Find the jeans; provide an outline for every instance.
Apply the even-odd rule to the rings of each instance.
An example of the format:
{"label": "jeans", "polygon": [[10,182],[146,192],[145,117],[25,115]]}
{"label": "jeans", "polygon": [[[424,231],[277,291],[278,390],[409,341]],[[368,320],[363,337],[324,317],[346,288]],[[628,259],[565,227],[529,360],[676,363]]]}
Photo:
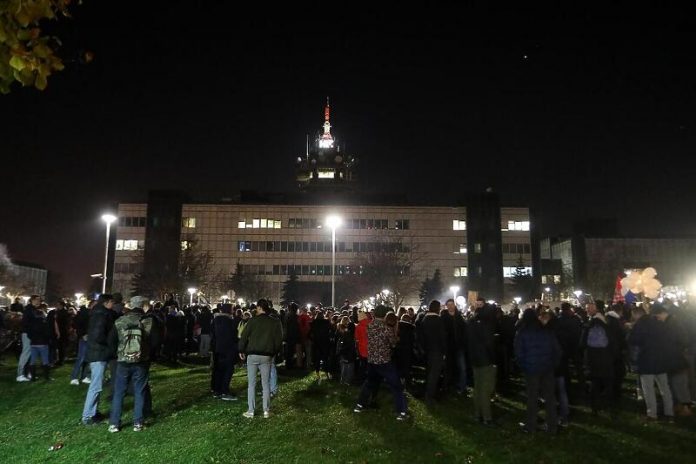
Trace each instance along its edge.
{"label": "jeans", "polygon": [[535,431],[537,423],[538,401],[540,391],[545,403],[546,415],[546,421],[549,432],[554,433],[557,428],[557,408],[555,394],[556,378],[555,380],[553,369],[539,374],[525,374],[527,403],[527,417],[525,426],[531,431]]}
{"label": "jeans", "polygon": [[94,417],[97,413],[100,395],[102,388],[102,384],[107,363],[106,361],[90,362],[91,378],[91,382],[88,389],[84,405],[82,416],[82,421],[85,422]]}
{"label": "jeans", "polygon": [[474,390],[473,395],[475,415],[485,421],[491,421],[492,417],[490,400],[495,390],[496,378],[496,365],[488,365],[490,366],[476,367],[473,368],[474,378]]}
{"label": "jeans", "polygon": [[271,362],[270,377],[270,391],[272,394],[276,394],[278,389],[278,379],[277,368],[275,362],[275,358],[272,358]]}
{"label": "jeans", "polygon": [[199,355],[202,357],[207,357],[209,354],[210,347],[211,341],[211,335],[209,334],[201,334],[200,337],[199,351]]}
{"label": "jeans", "polygon": [[30,365],[34,365],[36,359],[40,357],[43,366],[49,365],[49,360],[48,345],[32,345],[31,348],[31,352]]}
{"label": "jeans", "polygon": [[26,368],[30,360],[31,354],[31,343],[27,333],[22,333],[21,336],[22,345],[22,349],[18,364],[17,372],[17,376],[24,376]]}
{"label": "jeans", "polygon": [[78,344],[78,350],[77,357],[74,364],[71,375],[71,380],[77,379],[78,380],[83,377],[83,373],[85,365],[85,360],[87,348],[87,341],[80,338]]}
{"label": "jeans", "polygon": [[566,381],[565,377],[561,376],[562,377],[556,377],[556,387],[558,395],[559,411],[560,418],[567,421],[569,414],[569,403],[568,396],[566,388]]}
{"label": "jeans", "polygon": [[354,361],[343,358],[342,357],[340,362],[341,366],[340,381],[343,384],[351,384],[353,380],[354,376],[354,369],[355,365]]}
{"label": "jeans", "polygon": [[249,355],[246,357],[247,363],[248,389],[248,412],[254,413],[255,409],[256,373],[260,370],[263,396],[263,408],[264,412],[270,411],[270,374],[273,357],[269,356],[255,355]]}
{"label": "jeans", "polygon": [[657,405],[655,391],[655,383],[657,383],[662,399],[664,411],[664,415],[670,417],[674,417],[673,400],[670,390],[667,373],[655,375],[640,375],[640,378],[643,390],[643,394],[646,404],[648,417],[655,419],[657,418]]}
{"label": "jeans", "polygon": [[134,397],[134,403],[133,424],[143,424],[143,412],[145,400],[145,392],[148,379],[148,369],[146,363],[131,363],[119,362],[116,369],[116,373],[114,394],[112,402],[110,418],[110,425],[120,426],[120,422],[124,397],[130,381],[132,380]]}
{"label": "jeans", "polygon": [[400,378],[396,366],[391,362],[384,364],[374,364],[368,363],[367,368],[367,377],[361,389],[358,399],[358,404],[365,406],[368,405],[371,399],[376,393],[383,379],[394,397],[395,408],[398,413],[407,412],[407,404]]}
{"label": "jeans", "polygon": [[426,401],[430,401],[434,400],[438,390],[439,381],[444,365],[444,357],[442,353],[438,352],[427,352],[426,369],[427,370],[426,377],[427,377],[426,384],[426,396],[425,394]]}
{"label": "jeans", "polygon": [[227,395],[231,393],[229,387],[233,374],[235,364],[238,358],[238,352],[234,352],[230,353],[213,353],[212,388],[215,394],[222,395]]}

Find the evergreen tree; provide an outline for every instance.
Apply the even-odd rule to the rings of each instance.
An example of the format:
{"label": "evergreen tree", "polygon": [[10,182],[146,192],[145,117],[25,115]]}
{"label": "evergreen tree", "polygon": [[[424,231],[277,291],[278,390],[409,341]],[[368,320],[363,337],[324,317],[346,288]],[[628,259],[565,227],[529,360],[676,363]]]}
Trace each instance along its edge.
{"label": "evergreen tree", "polygon": [[293,302],[299,301],[300,297],[300,288],[299,277],[293,271],[288,277],[286,281],[283,286],[281,296],[281,305],[286,306]]}

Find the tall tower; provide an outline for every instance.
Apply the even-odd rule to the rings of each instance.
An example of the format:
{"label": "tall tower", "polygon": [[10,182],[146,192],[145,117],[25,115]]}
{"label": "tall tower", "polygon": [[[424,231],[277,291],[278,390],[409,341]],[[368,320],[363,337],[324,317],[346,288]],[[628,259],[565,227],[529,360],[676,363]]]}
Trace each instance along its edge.
{"label": "tall tower", "polygon": [[331,133],[330,110],[330,103],[327,96],[324,114],[323,133],[318,133],[311,145],[308,140],[307,149],[304,157],[297,157],[296,178],[299,188],[304,191],[313,191],[336,192],[350,189],[355,178],[354,171],[357,160],[354,156],[341,152],[341,148]]}

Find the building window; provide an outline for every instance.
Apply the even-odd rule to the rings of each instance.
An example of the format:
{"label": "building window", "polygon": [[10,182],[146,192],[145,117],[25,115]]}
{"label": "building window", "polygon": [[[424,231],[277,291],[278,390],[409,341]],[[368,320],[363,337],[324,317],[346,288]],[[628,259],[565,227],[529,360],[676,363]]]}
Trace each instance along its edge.
{"label": "building window", "polygon": [[553,275],[553,283],[559,285],[557,284],[561,284],[561,275]]}
{"label": "building window", "polygon": [[[139,249],[139,241],[137,240],[116,240],[116,250],[130,251],[134,251]],[[143,245],[144,245],[144,241],[141,241]],[[142,245],[140,248],[144,248]]]}
{"label": "building window", "polygon": [[464,220],[453,220],[453,230],[458,230],[465,231],[466,229],[466,221]]}
{"label": "building window", "polygon": [[244,221],[239,221],[238,223],[238,227],[239,229],[243,229],[246,228],[246,222]]}
{"label": "building window", "polygon": [[181,241],[181,250],[183,251],[187,250],[192,247],[192,243],[190,241],[184,240],[185,241]]}
{"label": "building window", "polygon": [[468,252],[468,250],[466,244],[459,244],[458,249],[458,251],[453,252],[456,254],[467,254]]}
{"label": "building window", "polygon": [[461,266],[459,267],[455,267],[454,269],[453,276],[456,277],[467,277],[468,275],[468,268],[465,266]]}
{"label": "building window", "polygon": [[481,243],[475,243],[474,248],[475,253],[479,254],[480,252],[481,254],[482,246],[481,248]]}
{"label": "building window", "polygon": [[183,225],[183,227],[188,228],[196,228],[196,218],[194,217],[185,217],[182,219]]}
{"label": "building window", "polygon": [[402,219],[400,220],[396,220],[395,223],[395,229],[400,230],[408,230],[410,227],[410,221],[407,219]]}
{"label": "building window", "polygon": [[530,229],[530,221],[508,221],[508,225],[507,229],[501,229],[504,231],[529,231]]}
{"label": "building window", "polygon": [[260,228],[260,220],[258,219],[253,219],[252,222],[252,228]]}
{"label": "building window", "polygon": [[[504,266],[503,269],[503,276],[507,278],[511,278],[516,276],[518,267],[514,266]],[[532,268],[530,267],[524,267],[520,269],[523,274],[527,275],[532,275]]]}

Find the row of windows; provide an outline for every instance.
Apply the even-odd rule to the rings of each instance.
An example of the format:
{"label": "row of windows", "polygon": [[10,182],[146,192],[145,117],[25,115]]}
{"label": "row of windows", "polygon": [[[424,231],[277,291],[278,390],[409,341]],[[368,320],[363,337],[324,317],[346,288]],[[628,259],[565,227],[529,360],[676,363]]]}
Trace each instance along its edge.
{"label": "row of windows", "polygon": [[[292,275],[290,274],[301,275],[316,276],[331,275],[331,265],[308,265],[278,264],[274,265],[238,264],[238,272],[248,275]],[[335,269],[336,275],[362,275],[365,271],[364,266],[336,265]],[[406,268],[401,268],[397,271],[402,275],[408,275],[410,269]]]}
{"label": "row of windows", "polygon": [[[503,276],[507,278],[511,278],[516,276],[518,267],[514,266],[510,267],[506,266],[504,267],[503,268]],[[532,268],[530,267],[524,267],[522,270],[523,273],[527,275],[532,275]]]}
{"label": "row of windows", "polygon": [[280,220],[264,218],[262,219],[252,219],[250,223],[245,220],[240,220],[238,223],[238,228],[241,229],[250,228],[275,229],[279,229],[283,226]]}
{"label": "row of windows", "polygon": [[[359,229],[375,230],[373,229],[386,230],[392,228],[396,230],[406,230],[410,228],[410,220],[406,219],[395,220],[392,225],[388,219],[360,219],[351,218],[344,220],[342,227],[346,229],[361,230]],[[288,228],[303,229],[314,229],[322,227],[322,222],[314,218],[290,218],[288,221]]]}
{"label": "row of windows", "polygon": [[468,268],[465,266],[461,266],[459,267],[455,267],[454,269],[453,276],[456,277],[467,277],[468,275]]}
{"label": "row of windows", "polygon": [[527,243],[526,244],[504,243],[502,245],[502,252],[505,254],[531,254],[531,245]]}
{"label": "row of windows", "polygon": [[[238,241],[238,251],[243,252],[332,252],[332,242],[319,242],[265,241]],[[348,252],[405,252],[409,251],[409,247],[405,246],[401,243],[363,242],[336,242],[336,251],[341,253]]]}
{"label": "row of windows", "polygon": [[146,227],[146,217],[119,217],[119,223],[118,223],[120,227]]}
{"label": "row of windows", "polygon": [[144,245],[145,241],[143,240],[116,240],[116,245],[115,250],[131,251],[140,250],[144,249]]}
{"label": "row of windows", "polygon": [[561,275],[543,275],[542,274],[541,279],[542,284],[552,284],[550,283],[556,284],[560,284],[561,282]]}
{"label": "row of windows", "polygon": [[114,263],[114,273],[125,273],[134,274],[138,273],[142,271],[142,263]]}
{"label": "row of windows", "polygon": [[507,228],[503,227],[502,231],[530,231],[530,221],[507,221]]}

